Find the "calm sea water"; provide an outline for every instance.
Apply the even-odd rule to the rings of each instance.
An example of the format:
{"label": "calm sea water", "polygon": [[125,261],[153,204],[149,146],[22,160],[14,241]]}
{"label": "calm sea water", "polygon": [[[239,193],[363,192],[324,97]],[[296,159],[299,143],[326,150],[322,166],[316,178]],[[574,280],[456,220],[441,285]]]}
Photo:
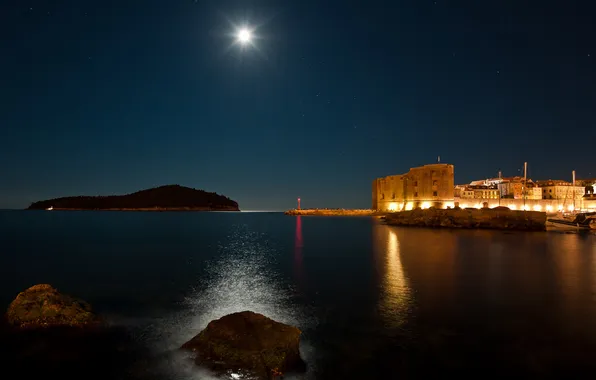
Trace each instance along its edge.
{"label": "calm sea water", "polygon": [[191,379],[208,378],[181,358],[158,359],[198,333],[211,320],[235,311],[252,310],[303,329],[302,353],[310,369],[300,378],[410,378],[432,373],[474,373],[478,370],[507,374],[568,375],[593,369],[596,355],[596,235],[541,233],[516,233],[394,228],[367,217],[291,217],[276,213],[169,213],[4,211],[0,213],[0,303],[7,306],[18,292],[36,283],[50,283],[63,292],[83,298],[115,325],[127,325],[141,343],[156,354],[155,367],[146,371],[160,371],[170,378]]}

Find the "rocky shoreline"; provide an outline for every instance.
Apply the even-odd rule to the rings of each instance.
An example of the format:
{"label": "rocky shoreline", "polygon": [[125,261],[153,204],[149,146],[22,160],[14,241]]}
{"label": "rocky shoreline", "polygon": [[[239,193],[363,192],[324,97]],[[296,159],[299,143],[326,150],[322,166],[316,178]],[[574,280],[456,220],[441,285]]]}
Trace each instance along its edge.
{"label": "rocky shoreline", "polygon": [[441,209],[431,208],[423,210],[421,209],[392,213],[385,215],[385,223],[389,225],[419,227],[447,228],[478,229],[514,230],[523,231],[545,231],[546,213],[533,211],[514,211],[504,207],[491,209],[486,208],[482,209]]}

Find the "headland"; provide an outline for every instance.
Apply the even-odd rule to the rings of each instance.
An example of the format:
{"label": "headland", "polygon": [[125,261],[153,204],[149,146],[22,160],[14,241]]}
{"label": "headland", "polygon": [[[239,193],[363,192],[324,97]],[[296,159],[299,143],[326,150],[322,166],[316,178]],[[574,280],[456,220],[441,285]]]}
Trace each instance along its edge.
{"label": "headland", "polygon": [[34,202],[26,209],[31,210],[91,210],[114,211],[239,211],[238,203],[225,196],[219,194],[177,185],[168,185],[139,191],[134,193],[123,195],[95,196],[78,196],[58,198]]}

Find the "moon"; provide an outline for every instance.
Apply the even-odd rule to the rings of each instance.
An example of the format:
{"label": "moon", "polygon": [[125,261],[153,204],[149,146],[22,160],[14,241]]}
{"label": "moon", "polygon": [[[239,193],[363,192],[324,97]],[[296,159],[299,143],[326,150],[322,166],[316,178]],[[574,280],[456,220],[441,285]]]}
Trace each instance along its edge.
{"label": "moon", "polygon": [[241,44],[245,45],[251,42],[252,38],[252,36],[251,32],[247,29],[240,29],[238,32],[237,36],[238,40]]}

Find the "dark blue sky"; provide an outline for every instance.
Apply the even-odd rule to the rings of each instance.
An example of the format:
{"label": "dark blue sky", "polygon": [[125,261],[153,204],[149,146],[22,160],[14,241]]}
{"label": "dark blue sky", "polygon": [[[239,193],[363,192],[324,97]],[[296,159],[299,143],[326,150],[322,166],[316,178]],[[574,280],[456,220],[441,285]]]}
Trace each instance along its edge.
{"label": "dark blue sky", "polygon": [[[376,177],[405,172],[411,167],[440,161],[455,164],[456,184],[495,175],[500,167],[506,175],[515,175],[527,160],[532,179],[570,178],[573,168],[579,177],[596,176],[594,156],[596,101],[596,7],[589,1],[337,1],[306,0],[262,1],[193,0],[27,1],[7,0],[0,4],[0,208],[24,207],[35,200],[71,195],[119,194],[172,183],[219,192],[239,202],[242,209],[286,209],[295,206],[295,198],[301,195],[304,207],[370,207],[371,181]],[[233,24],[257,26],[255,48],[234,47]]]}

